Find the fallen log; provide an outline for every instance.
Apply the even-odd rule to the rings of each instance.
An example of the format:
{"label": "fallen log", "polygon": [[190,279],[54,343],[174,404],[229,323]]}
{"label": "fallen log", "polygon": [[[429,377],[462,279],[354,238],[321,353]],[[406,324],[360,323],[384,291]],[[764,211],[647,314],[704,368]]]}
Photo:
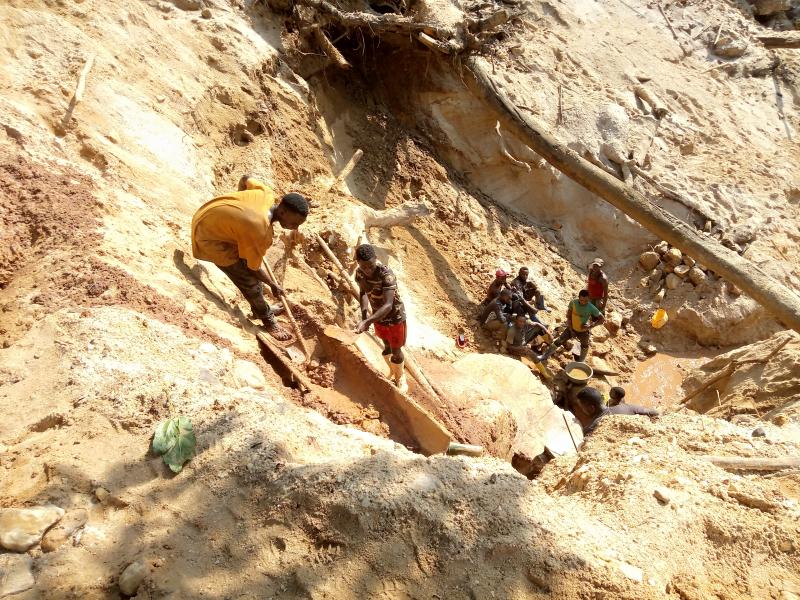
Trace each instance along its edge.
{"label": "fallen log", "polygon": [[777,33],[761,36],[757,36],[757,38],[766,48],[771,48],[795,49],[800,48],[800,33],[794,32],[786,32],[784,33]]}
{"label": "fallen log", "polygon": [[463,76],[466,84],[493,108],[506,129],[512,131],[554,167],[590,191],[607,201],[658,237],[676,246],[736,286],[758,302],[779,321],[791,329],[800,332],[800,299],[785,286],[773,279],[747,260],[713,240],[700,235],[698,231],[647,200],[641,193],[583,159],[565,143],[551,135],[543,125],[519,109],[496,83],[488,70],[473,56],[464,59]]}
{"label": "fallen log", "polygon": [[729,471],[750,471],[771,472],[800,467],[800,457],[763,458],[741,457],[707,455],[700,457],[719,467]]}
{"label": "fallen log", "polygon": [[328,57],[330,59],[334,61],[338,67],[345,70],[351,68],[351,66],[341,53],[328,38],[324,32],[317,24],[312,26],[311,30],[316,41],[319,46]]}
{"label": "fallen log", "polygon": [[354,169],[363,156],[363,152],[361,149],[357,149],[344,167],[337,176],[329,188],[329,191],[335,190]]}

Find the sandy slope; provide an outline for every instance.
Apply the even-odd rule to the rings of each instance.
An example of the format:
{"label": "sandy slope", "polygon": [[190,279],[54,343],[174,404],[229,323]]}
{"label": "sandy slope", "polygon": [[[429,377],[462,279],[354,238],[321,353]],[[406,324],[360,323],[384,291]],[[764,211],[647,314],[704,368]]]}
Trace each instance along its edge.
{"label": "sandy slope", "polygon": [[[341,87],[337,76],[315,78],[311,87],[286,65],[279,19],[260,18],[231,3],[208,3],[208,19],[190,2],[17,1],[0,6],[0,87],[0,216],[2,220],[0,330],[0,506],[47,504],[89,511],[88,523],[73,540],[50,554],[33,549],[35,585],[19,598],[117,598],[117,577],[126,564],[143,557],[150,571],[139,598],[406,598],[649,597],[790,598],[800,593],[797,476],[766,480],[731,475],[697,459],[696,454],[721,453],[776,456],[797,453],[797,445],[774,425],[765,439],[750,438],[750,428],[697,416],[612,420],[600,428],[579,460],[562,458],[532,483],[498,459],[423,458],[386,439],[332,422],[304,407],[262,359],[254,339],[242,330],[235,291],[220,275],[191,272],[176,253],[188,246],[188,222],[195,207],[249,170],[272,180],[279,191],[299,188],[319,203],[307,229],[325,232],[339,252],[353,196],[324,192],[324,183],[357,145],[368,150],[364,165],[347,181],[352,194],[378,209],[425,196],[436,212],[413,227],[370,233],[400,277],[417,335],[412,344],[431,359],[452,357],[452,336],[459,326],[470,329],[475,302],[495,267],[530,264],[559,311],[584,278],[574,263],[574,241],[547,228],[538,217],[510,213],[451,165],[437,163],[434,144],[388,115],[367,81]],[[293,259],[282,260],[282,244],[271,255],[292,294],[314,319],[332,320],[344,309],[323,283],[331,269],[311,243],[301,241]],[[191,416],[198,434],[198,456],[176,477],[148,452],[152,427],[175,411]],[[96,57],[82,102],[64,119],[78,74],[91,54]],[[631,327],[607,350],[613,363],[632,353],[641,334]],[[656,487],[666,487],[671,501],[664,506],[652,495]],[[778,135],[765,139],[784,152]]]}

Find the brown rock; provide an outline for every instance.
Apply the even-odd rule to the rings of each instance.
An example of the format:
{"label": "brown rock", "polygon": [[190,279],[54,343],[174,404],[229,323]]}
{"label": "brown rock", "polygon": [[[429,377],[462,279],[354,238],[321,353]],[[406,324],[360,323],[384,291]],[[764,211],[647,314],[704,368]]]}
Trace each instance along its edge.
{"label": "brown rock", "polygon": [[674,267],[682,263],[682,254],[680,250],[676,248],[670,248],[665,254],[663,258],[666,263]]}
{"label": "brown rock", "polygon": [[654,247],[654,251],[661,255],[665,254],[668,251],[669,247],[668,243],[665,241],[661,241]]}
{"label": "brown rock", "polygon": [[691,267],[695,266],[696,262],[693,258],[687,255],[683,255],[683,264],[686,265],[691,268]]}
{"label": "brown rock", "polygon": [[41,543],[41,547],[44,552],[50,552],[55,550],[68,541],[73,533],[85,525],[88,517],[87,511],[83,509],[75,509],[66,513],[59,523],[50,529],[43,538]]}
{"label": "brown rock", "polygon": [[650,271],[654,269],[659,264],[660,260],[660,256],[656,252],[652,251],[648,251],[641,254],[639,258],[639,262],[645,271]]}
{"label": "brown rock", "polygon": [[699,285],[703,283],[707,280],[707,275],[701,270],[697,266],[690,268],[687,275],[689,280],[695,285]]}
{"label": "brown rock", "polygon": [[756,0],[751,2],[753,9],[755,15],[765,16],[774,14],[778,12],[782,12],[790,9],[791,5],[791,0]]}

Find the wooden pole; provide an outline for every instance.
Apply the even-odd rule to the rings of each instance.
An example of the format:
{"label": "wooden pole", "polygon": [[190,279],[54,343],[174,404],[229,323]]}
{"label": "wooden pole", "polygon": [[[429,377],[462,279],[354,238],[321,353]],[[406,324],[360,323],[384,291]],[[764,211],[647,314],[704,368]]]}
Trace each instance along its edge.
{"label": "wooden pole", "polygon": [[593,193],[604,199],[657,236],[682,250],[736,286],[759,303],[778,320],[788,327],[800,333],[800,298],[786,287],[766,274],[753,264],[714,240],[702,236],[699,231],[655,205],[625,183],[594,166],[548,132],[541,123],[521,111],[495,82],[489,71],[474,57],[466,57],[465,62],[464,81],[494,109],[507,130],[511,130],[554,167]]}
{"label": "wooden pole", "polygon": [[[285,293],[279,297],[282,303],[300,344],[307,362],[309,360],[310,356],[307,346],[303,338],[299,327],[291,311],[291,307]],[[277,281],[271,268],[266,259],[262,259],[262,263],[273,282],[277,284]]]}
{"label": "wooden pole", "polygon": [[706,455],[701,457],[715,465],[726,470],[731,470],[772,472],[787,469],[800,467],[800,457],[762,458]]}
{"label": "wooden pole", "polygon": [[270,337],[261,331],[256,331],[256,338],[263,343],[274,357],[281,363],[283,367],[287,369],[292,376],[297,382],[302,391],[310,392],[312,389],[310,381],[287,360],[282,356],[282,352],[276,347]]}

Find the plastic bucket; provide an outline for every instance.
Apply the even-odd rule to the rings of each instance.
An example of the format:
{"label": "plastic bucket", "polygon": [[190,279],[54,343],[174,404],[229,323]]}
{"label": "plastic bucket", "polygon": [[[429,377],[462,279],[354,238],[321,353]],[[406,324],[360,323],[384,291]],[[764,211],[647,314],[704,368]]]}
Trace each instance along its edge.
{"label": "plastic bucket", "polygon": [[669,320],[667,313],[662,307],[655,311],[655,312],[651,318],[651,324],[653,328],[658,329],[662,328]]}

